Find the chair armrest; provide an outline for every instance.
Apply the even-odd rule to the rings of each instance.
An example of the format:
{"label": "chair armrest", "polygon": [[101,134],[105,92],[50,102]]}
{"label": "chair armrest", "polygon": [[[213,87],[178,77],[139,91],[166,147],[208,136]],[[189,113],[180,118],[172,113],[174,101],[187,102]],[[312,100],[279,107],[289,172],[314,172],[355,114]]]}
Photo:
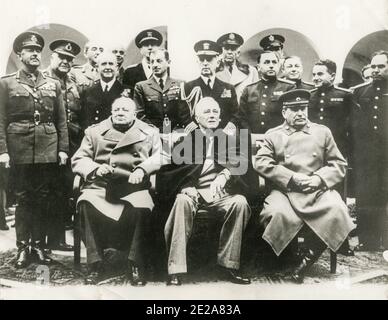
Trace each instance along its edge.
{"label": "chair armrest", "polygon": [[79,196],[81,192],[81,188],[83,184],[84,180],[83,179],[80,175],[76,174],[74,178],[73,185],[73,194],[75,199],[77,199]]}

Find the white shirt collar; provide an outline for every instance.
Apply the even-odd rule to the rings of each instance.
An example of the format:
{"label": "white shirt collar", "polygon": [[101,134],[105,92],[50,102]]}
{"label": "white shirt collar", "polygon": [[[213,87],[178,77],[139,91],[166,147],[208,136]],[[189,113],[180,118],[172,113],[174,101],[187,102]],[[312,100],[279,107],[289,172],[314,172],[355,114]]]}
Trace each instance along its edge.
{"label": "white shirt collar", "polygon": [[100,78],[100,82],[102,89],[103,93],[105,90],[106,86],[108,86],[108,90],[109,92],[112,87],[116,79],[115,77],[109,82],[105,82],[101,79]]}
{"label": "white shirt collar", "polygon": [[143,58],[141,64],[142,62],[142,66],[144,71],[147,78],[148,80],[151,77],[153,72],[152,73],[151,65],[148,63],[147,62],[146,58]]}
{"label": "white shirt collar", "polygon": [[154,75],[153,76],[156,82],[159,84],[160,79],[164,80],[163,81],[164,86],[166,85],[167,77],[168,76],[167,73],[161,78],[159,78]]}
{"label": "white shirt collar", "polygon": [[202,79],[207,86],[209,78],[211,80],[210,85],[211,88],[213,89],[214,84],[215,80],[215,75],[214,75],[211,77],[205,77],[201,75],[201,77]]}

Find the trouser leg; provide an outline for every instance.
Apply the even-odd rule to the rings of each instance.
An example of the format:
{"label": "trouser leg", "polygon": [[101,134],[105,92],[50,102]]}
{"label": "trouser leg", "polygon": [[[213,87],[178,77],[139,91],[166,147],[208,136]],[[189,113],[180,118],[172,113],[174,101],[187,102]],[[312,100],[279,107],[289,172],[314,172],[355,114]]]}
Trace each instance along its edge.
{"label": "trouser leg", "polygon": [[83,221],[83,228],[81,228],[81,235],[83,240],[85,244],[87,255],[87,262],[89,265],[98,262],[102,261],[103,254],[103,250],[102,241],[99,236],[99,229],[98,216],[100,213],[89,202],[84,201],[79,204],[80,215]]}
{"label": "trouser leg", "polygon": [[6,197],[6,193],[5,189],[3,189],[0,185],[0,226],[2,226],[6,225],[6,220],[5,216],[6,210],[6,204],[7,200]]}
{"label": "trouser leg", "polygon": [[186,254],[187,244],[192,232],[193,220],[198,207],[198,204],[188,196],[183,194],[178,194],[175,201],[165,226],[164,232],[168,255],[168,274],[187,273],[187,263]]}
{"label": "trouser leg", "polygon": [[238,195],[234,195],[232,196],[227,196],[214,203],[209,207],[216,207],[217,211],[221,211],[225,212],[223,219],[224,219],[220,234],[218,253],[218,264],[226,268],[239,270],[240,266],[241,247],[243,234],[251,215],[251,210],[244,196]]}

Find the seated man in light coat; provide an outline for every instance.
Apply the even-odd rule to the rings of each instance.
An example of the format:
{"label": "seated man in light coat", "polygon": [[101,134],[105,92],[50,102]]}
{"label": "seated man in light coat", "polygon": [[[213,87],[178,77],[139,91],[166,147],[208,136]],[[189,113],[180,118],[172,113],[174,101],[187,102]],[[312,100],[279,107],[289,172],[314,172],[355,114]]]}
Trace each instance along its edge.
{"label": "seated man in light coat", "polygon": [[135,118],[136,105],[132,99],[121,96],[112,103],[112,116],[98,124],[92,126],[85,130],[85,136],[80,147],[72,158],[72,166],[74,173],[81,175],[85,181],[77,204],[84,222],[83,237],[87,251],[87,258],[89,273],[85,283],[93,284],[102,278],[103,249],[112,248],[128,253],[129,265],[127,276],[133,285],[145,285],[144,266],[146,255],[146,248],[147,222],[154,204],[149,193],[150,184],[149,175],[158,170],[161,166],[160,161],[161,144],[158,129]]}
{"label": "seated man in light coat", "polygon": [[199,209],[205,209],[209,215],[218,215],[223,221],[219,241],[217,263],[221,266],[228,281],[239,284],[249,284],[250,280],[239,274],[242,237],[252,212],[244,195],[244,183],[241,177],[246,174],[248,165],[247,152],[243,152],[236,142],[235,138],[224,133],[221,128],[217,130],[220,123],[220,115],[221,111],[217,101],[210,97],[205,97],[198,102],[194,109],[194,116],[200,128],[193,131],[172,149],[172,164],[162,168],[159,181],[165,190],[163,197],[167,201],[172,198],[174,202],[165,226],[164,231],[168,255],[168,285],[181,285],[181,274],[187,272],[186,248],[193,229],[194,218]]}
{"label": "seated man in light coat", "polygon": [[282,112],[285,122],[281,125],[267,131],[263,142],[255,157],[254,168],[264,177],[272,183],[273,189],[265,201],[263,210],[260,214],[260,222],[264,228],[263,239],[268,242],[278,257],[298,234],[304,226],[307,233],[305,237],[306,248],[291,276],[292,280],[299,283],[303,282],[305,272],[319,257],[327,246],[332,250],[337,251],[350,232],[355,227],[350,218],[346,204],[342,200],[340,194],[332,188],[343,180],[346,172],[347,165],[346,161],[338,149],[331,132],[327,127],[308,121],[307,110],[310,94],[307,90],[297,89],[288,92],[282,95],[279,100],[283,107]]}

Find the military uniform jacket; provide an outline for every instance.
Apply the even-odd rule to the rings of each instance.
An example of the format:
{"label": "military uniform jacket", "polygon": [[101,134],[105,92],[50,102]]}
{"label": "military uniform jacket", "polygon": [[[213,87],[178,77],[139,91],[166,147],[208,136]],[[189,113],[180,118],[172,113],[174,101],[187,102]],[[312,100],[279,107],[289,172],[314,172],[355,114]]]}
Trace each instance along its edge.
{"label": "military uniform jacket", "polygon": [[362,197],[365,201],[369,202],[374,206],[386,200],[388,189],[388,85],[387,81],[374,81],[371,83],[366,83],[359,85],[354,88],[353,98],[358,107],[356,116],[353,124],[354,130],[353,144],[354,148],[354,159],[356,178],[356,187],[358,187],[358,197]]}
{"label": "military uniform jacket", "polygon": [[68,130],[69,134],[69,156],[72,156],[79,147],[82,140],[83,134],[82,123],[84,122],[82,118],[84,115],[81,110],[80,93],[80,88],[76,84],[70,77],[69,75],[66,75],[65,79],[60,78],[49,68],[45,70],[44,69],[43,73],[59,81],[61,85],[62,94],[66,113]]}
{"label": "military uniform jacket", "polygon": [[191,120],[187,112],[183,112],[187,107],[185,102],[181,100],[180,87],[181,81],[167,77],[163,90],[162,90],[154,77],[149,78],[151,79],[137,83],[134,92],[134,100],[137,106],[137,117],[147,123],[152,124],[158,128],[161,133],[163,130],[163,125],[171,130],[187,125]]}
{"label": "military uniform jacket", "polygon": [[123,84],[125,88],[129,88],[133,95],[133,91],[135,87],[136,83],[147,80],[147,77],[144,71],[142,63],[139,63],[139,64],[126,68],[123,74],[122,80],[122,84]]}
{"label": "military uniform jacket", "polygon": [[[239,126],[238,113],[238,103],[237,99],[236,92],[233,85],[224,82],[220,80],[216,77],[212,89],[209,88],[202,79],[201,77],[184,84],[184,93],[182,93],[183,98],[188,97],[195,87],[200,87],[202,97],[211,97],[217,101],[219,105],[221,110],[221,114],[220,116],[221,120],[220,124],[220,128],[224,128],[228,122],[232,122],[237,126]],[[190,108],[186,108],[186,113],[190,112]],[[194,107],[193,103],[191,101],[192,107]]]}
{"label": "military uniform jacket", "polygon": [[281,79],[277,79],[276,81],[269,81],[262,79],[257,82],[249,85],[243,91],[240,101],[240,114],[241,128],[248,129],[253,133],[264,133],[269,129],[278,126],[283,122],[282,109],[278,102],[279,96],[290,90],[295,89],[295,85],[290,81]]}
{"label": "military uniform jacket", "polygon": [[[111,203],[106,200],[105,195],[107,184],[107,178],[101,178],[99,177],[91,178],[91,174],[102,164],[107,164],[115,168],[130,172],[137,168],[140,168],[145,171],[146,175],[149,175],[160,169],[161,163],[161,143],[159,134],[157,129],[137,119],[127,132],[123,133],[115,129],[110,117],[100,123],[86,129],[84,138],[80,147],[71,159],[73,172],[80,175],[84,178],[85,182],[82,188],[82,193],[77,202],[86,201],[92,203],[95,208],[105,215],[117,221],[120,217],[124,207],[123,203]],[[153,202],[147,189],[131,194],[127,197],[122,198],[123,201],[131,203],[134,207],[153,208]]]}
{"label": "military uniform jacket", "polygon": [[99,74],[97,68],[92,66],[88,63],[85,64],[80,66],[74,66],[71,71],[70,75],[76,83],[79,86],[88,87],[92,85],[95,81],[99,79]]}
{"label": "military uniform jacket", "polygon": [[94,85],[84,90],[81,97],[81,103],[84,114],[83,118],[85,119],[83,126],[85,128],[93,124],[99,123],[103,120],[107,119],[111,114],[111,108],[113,101],[117,98],[121,96],[124,90],[123,86],[116,80],[113,85],[107,93],[103,92],[101,85],[100,80],[97,80]]}
{"label": "military uniform jacket", "polygon": [[233,65],[231,74],[227,67],[223,66],[219,69],[216,75],[219,79],[234,86],[236,91],[237,99],[239,101],[244,88],[248,85],[255,82],[259,80],[257,69],[253,67],[246,64],[237,63]]}
{"label": "military uniform jacket", "polygon": [[296,81],[290,80],[288,81],[291,81],[295,83],[296,89],[302,89],[310,91],[316,88],[315,87],[313,84],[304,81],[300,79]]}
{"label": "military uniform jacket", "polygon": [[28,74],[21,69],[17,72],[4,77],[0,81],[0,153],[9,153],[12,163],[17,164],[54,163],[58,161],[58,152],[61,151],[68,153],[69,149],[68,132],[66,121],[66,116],[60,84],[57,80],[46,76],[39,71],[35,82],[28,78]]}
{"label": "military uniform jacket", "polygon": [[337,87],[333,85],[326,88],[317,88],[311,91],[311,95],[308,113],[309,115],[309,119],[313,122],[325,125],[330,129],[339,148],[346,157],[350,152],[350,142],[351,128],[350,124],[352,115],[354,111],[354,105],[352,99],[352,95],[349,90]]}
{"label": "military uniform jacket", "polygon": [[[263,238],[269,242],[276,253],[280,254],[299,231],[305,222],[334,252],[338,249],[354,226],[349,216],[347,208],[337,191],[332,188],[342,181],[346,173],[347,163],[338,148],[329,129],[325,126],[309,122],[302,130],[297,131],[285,123],[268,131],[263,142],[254,159],[254,168],[274,185],[270,196],[266,200],[271,208],[277,207],[283,214],[284,219],[278,219],[267,225]],[[315,174],[323,180],[323,188],[310,193],[303,193],[293,187],[291,180],[294,173],[302,173],[310,176]],[[262,214],[271,214],[264,209]],[[281,196],[279,192],[286,196]]]}

